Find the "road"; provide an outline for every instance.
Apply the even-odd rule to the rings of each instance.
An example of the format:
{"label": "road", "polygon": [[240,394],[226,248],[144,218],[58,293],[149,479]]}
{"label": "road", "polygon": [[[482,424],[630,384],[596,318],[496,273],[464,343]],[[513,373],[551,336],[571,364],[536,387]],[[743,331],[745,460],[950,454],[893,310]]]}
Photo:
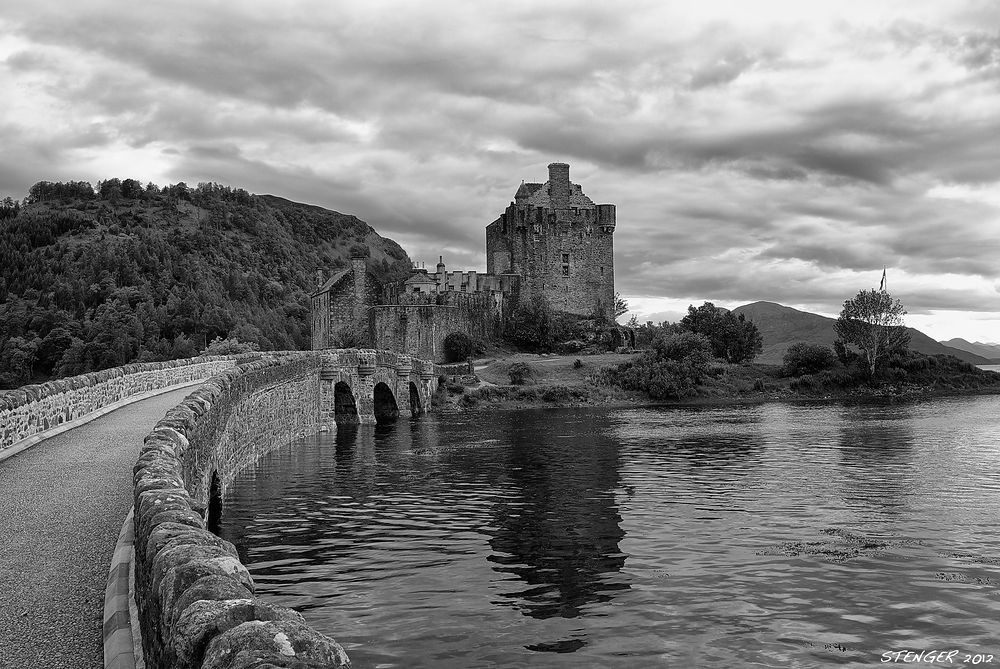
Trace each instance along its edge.
{"label": "road", "polygon": [[0,463],[0,668],[95,669],[104,667],[102,619],[108,571],[122,523],[132,504],[131,472],[144,437],[169,410],[196,388],[188,387],[136,402],[42,442]]}

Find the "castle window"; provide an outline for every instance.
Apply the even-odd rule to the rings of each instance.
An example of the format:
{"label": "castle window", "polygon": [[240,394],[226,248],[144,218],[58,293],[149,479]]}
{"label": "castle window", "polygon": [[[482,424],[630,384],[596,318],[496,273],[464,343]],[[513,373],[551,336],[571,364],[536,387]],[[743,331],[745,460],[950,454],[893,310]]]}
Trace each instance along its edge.
{"label": "castle window", "polygon": [[567,265],[563,265],[562,268],[562,272],[563,276],[569,276],[569,266]]}
{"label": "castle window", "polygon": [[563,253],[562,256],[562,263],[567,264],[569,263],[569,253]]}
{"label": "castle window", "polygon": [[602,265],[600,268],[600,272],[603,276],[604,273],[604,269],[605,269]]}

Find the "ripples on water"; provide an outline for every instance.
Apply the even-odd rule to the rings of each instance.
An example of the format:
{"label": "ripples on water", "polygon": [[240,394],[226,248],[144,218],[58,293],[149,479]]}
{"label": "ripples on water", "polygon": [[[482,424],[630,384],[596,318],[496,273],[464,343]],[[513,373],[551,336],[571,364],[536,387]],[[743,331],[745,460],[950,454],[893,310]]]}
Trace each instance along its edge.
{"label": "ripples on water", "polygon": [[946,649],[989,654],[1000,664],[1000,530],[1000,397],[981,397],[898,404],[774,404],[734,407],[609,410],[537,410],[467,416],[427,417],[386,427],[346,429],[278,449],[239,477],[227,493],[222,534],[237,545],[264,598],[300,610],[311,624],[342,642],[356,667],[772,667],[873,666],[889,651]]}

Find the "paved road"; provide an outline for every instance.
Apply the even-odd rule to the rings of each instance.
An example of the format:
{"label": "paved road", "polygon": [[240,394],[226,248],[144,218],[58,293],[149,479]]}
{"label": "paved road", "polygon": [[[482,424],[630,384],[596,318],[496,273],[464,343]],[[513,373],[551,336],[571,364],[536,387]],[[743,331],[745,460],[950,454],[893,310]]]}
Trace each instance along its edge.
{"label": "paved road", "polygon": [[189,387],[130,404],[96,420],[44,441],[0,463],[0,669],[33,667],[83,669],[103,667],[103,606],[108,570],[122,523],[131,505],[131,472],[144,437],[164,414],[196,388]]}

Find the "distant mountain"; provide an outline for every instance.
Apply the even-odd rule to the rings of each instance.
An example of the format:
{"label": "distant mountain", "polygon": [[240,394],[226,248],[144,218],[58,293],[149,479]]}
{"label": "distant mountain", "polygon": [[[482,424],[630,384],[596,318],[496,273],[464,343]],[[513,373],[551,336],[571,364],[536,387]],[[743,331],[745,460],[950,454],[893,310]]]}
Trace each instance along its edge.
{"label": "distant mountain", "polygon": [[366,255],[369,268],[384,280],[408,275],[411,262],[402,248],[356,217],[270,195],[258,195],[208,182],[192,188],[181,183],[161,188],[131,180],[110,179],[93,188],[88,182],[35,183],[23,204],[7,199],[0,201],[0,388],[121,365],[132,361],[160,360],[194,355],[215,338],[235,337],[264,349],[308,349],[311,323],[310,293],[316,288],[316,268],[347,268],[352,254]]}
{"label": "distant mountain", "polygon": [[1000,359],[1000,344],[975,342],[971,343],[964,339],[960,338],[955,338],[941,343],[947,346],[965,351],[991,359],[995,361]]}
{"label": "distant mountain", "polygon": [[[835,319],[801,311],[775,303],[761,301],[741,306],[732,311],[737,315],[743,314],[756,325],[762,336],[764,348],[762,354],[755,359],[760,363],[781,364],[784,353],[793,343],[802,342],[827,345],[832,348],[837,336],[834,327]],[[910,349],[925,354],[948,354],[977,365],[990,363],[990,359],[968,351],[944,345],[913,328],[907,328],[910,334]]]}

